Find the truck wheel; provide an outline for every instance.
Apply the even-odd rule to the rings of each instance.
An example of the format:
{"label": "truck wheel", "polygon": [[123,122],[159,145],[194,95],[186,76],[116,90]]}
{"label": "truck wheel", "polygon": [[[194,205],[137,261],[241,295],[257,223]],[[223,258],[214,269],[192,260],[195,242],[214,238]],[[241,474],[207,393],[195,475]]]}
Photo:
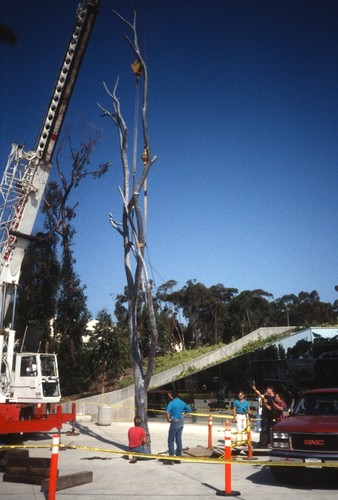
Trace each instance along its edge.
{"label": "truck wheel", "polygon": [[304,474],[304,470],[300,467],[275,466],[271,467],[270,466],[270,470],[272,475],[278,482],[285,483],[294,483],[298,481],[302,476]]}

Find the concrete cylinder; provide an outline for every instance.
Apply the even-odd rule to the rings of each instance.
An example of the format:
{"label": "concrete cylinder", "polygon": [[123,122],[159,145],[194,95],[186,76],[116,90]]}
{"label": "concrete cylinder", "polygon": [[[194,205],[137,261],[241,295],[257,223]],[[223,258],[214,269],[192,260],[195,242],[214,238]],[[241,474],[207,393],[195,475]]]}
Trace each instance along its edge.
{"label": "concrete cylinder", "polygon": [[71,413],[72,409],[72,402],[64,402],[66,403],[62,403],[62,412],[65,413]]}
{"label": "concrete cylinder", "polygon": [[98,407],[98,415],[97,424],[103,426],[110,426],[112,422],[112,416],[113,408],[109,406],[103,405]]}

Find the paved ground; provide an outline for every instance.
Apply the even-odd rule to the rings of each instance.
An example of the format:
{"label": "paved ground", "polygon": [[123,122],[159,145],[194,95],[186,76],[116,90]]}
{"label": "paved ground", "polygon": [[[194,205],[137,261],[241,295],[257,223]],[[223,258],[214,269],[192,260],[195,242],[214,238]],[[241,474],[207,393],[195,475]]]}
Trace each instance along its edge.
{"label": "paved ground", "polygon": [[[225,465],[217,463],[198,463],[187,460],[178,465],[166,466],[158,459],[139,461],[135,464],[130,464],[126,454],[127,431],[131,424],[123,423],[114,423],[109,426],[101,426],[80,417],[77,426],[80,436],[67,436],[66,431],[70,429],[65,426],[61,441],[65,445],[75,445],[82,449],[73,449],[59,450],[59,475],[76,472],[93,471],[93,482],[57,492],[56,498],[61,500],[80,499],[121,499],[128,498],[140,500],[159,499],[164,500],[182,498],[186,500],[206,499],[217,496],[225,496]],[[248,500],[281,499],[284,495],[291,499],[310,499],[332,500],[337,497],[338,482],[329,472],[311,469],[303,481],[293,488],[279,485],[271,476],[269,469],[256,461],[249,464],[239,458],[239,463],[231,467],[232,479],[230,484],[233,495],[238,494],[238,498]],[[4,482],[0,473],[0,499],[23,500],[43,499],[49,497],[41,492],[39,486]],[[206,423],[192,423],[190,417],[186,422],[183,437],[184,447],[195,448],[206,448],[208,443],[208,427]],[[160,418],[149,423],[153,454],[166,453],[168,424]],[[30,457],[49,457],[51,438],[45,435],[39,435],[33,440],[24,442],[37,448],[30,449]],[[224,426],[221,422],[213,426],[212,441],[214,446],[223,447],[223,432]],[[260,455],[259,462],[267,460],[267,456]],[[253,438],[257,439],[257,434],[253,433]]]}

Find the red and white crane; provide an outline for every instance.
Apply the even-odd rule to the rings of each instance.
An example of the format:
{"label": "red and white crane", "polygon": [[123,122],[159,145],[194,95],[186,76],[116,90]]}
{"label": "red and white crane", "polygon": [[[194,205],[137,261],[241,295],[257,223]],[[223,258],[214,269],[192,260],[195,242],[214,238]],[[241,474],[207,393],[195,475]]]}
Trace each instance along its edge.
{"label": "red and white crane", "polygon": [[[0,186],[0,419],[0,434],[24,432],[42,432],[61,427],[64,422],[76,419],[75,404],[70,414],[62,414],[61,407],[55,405],[61,398],[56,354],[14,352],[15,336],[14,328],[16,293],[20,278],[21,265],[28,245],[31,240],[34,225],[48,180],[54,151],[81,64],[91,33],[99,7],[99,0],[85,0],[77,8],[75,24],[47,111],[34,149],[25,152],[23,145],[13,144]],[[11,319],[7,319],[8,306],[12,300]]]}

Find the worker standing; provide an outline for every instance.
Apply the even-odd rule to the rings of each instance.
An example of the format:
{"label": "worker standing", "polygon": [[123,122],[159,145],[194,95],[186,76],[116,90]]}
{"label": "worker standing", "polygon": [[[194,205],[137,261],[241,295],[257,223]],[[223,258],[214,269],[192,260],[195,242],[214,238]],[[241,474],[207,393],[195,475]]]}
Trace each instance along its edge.
{"label": "worker standing", "polygon": [[[166,410],[166,418],[170,425],[168,436],[168,440],[169,456],[175,456],[175,442],[176,444],[176,456],[182,456],[182,436],[184,424],[183,421],[184,414],[188,414],[192,411],[190,407],[184,401],[179,398],[179,393],[175,390],[172,395],[173,395],[173,399],[168,403]],[[180,463],[180,461],[175,461],[165,460],[163,465],[174,465],[174,463]]]}
{"label": "worker standing", "polygon": [[234,421],[236,424],[236,431],[237,429],[236,438],[236,442],[242,441],[246,441],[246,435],[247,419],[249,416],[250,409],[248,401],[245,399],[245,395],[243,391],[238,392],[238,398],[234,400],[232,410]]}

